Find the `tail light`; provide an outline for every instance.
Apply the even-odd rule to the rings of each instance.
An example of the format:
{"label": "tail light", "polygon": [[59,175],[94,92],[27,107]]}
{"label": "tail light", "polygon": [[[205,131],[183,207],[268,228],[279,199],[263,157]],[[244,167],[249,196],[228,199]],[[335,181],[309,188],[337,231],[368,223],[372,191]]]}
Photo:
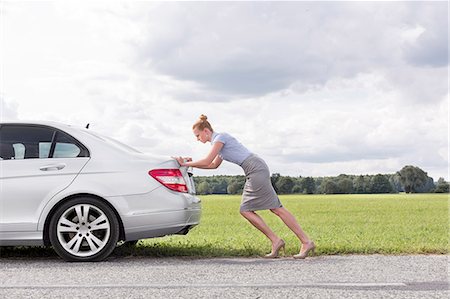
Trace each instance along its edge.
{"label": "tail light", "polygon": [[187,186],[185,181],[180,170],[178,169],[156,169],[149,171],[149,176],[151,176],[163,185],[168,188],[174,191],[186,193],[188,192]]}

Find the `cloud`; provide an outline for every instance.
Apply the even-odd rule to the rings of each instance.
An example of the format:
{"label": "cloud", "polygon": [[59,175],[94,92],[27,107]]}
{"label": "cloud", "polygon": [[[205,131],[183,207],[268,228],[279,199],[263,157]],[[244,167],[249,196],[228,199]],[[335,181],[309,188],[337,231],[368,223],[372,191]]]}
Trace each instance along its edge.
{"label": "cloud", "polygon": [[447,66],[449,62],[448,51],[448,28],[449,24],[448,15],[445,13],[447,10],[444,2],[440,3],[434,3],[416,7],[416,4],[410,4],[414,9],[409,10],[409,17],[410,26],[415,24],[416,28],[420,28],[419,34],[409,41],[405,41],[405,48],[403,53],[405,58],[410,64],[418,66],[439,67],[443,67]]}
{"label": "cloud", "polygon": [[16,120],[18,117],[18,104],[12,101],[7,101],[4,97],[0,95],[0,121]]}
{"label": "cloud", "polygon": [[[306,165],[310,171],[318,172],[333,169],[333,173],[341,173],[340,168],[334,169],[333,165],[346,168],[345,163],[349,165],[358,165],[358,169],[371,165],[366,171],[388,172],[397,171],[396,167],[408,164],[420,165],[426,169],[433,169],[432,173],[436,173],[436,169],[440,168],[442,176],[449,162],[441,156],[448,151],[447,135],[448,131],[448,96],[423,104],[411,104],[399,99],[396,91],[389,92],[378,87],[385,85],[383,74],[365,74],[353,79],[335,79],[328,82],[323,89],[301,93],[292,92],[286,95],[278,94],[259,101],[253,101],[253,108],[258,107],[251,117],[253,123],[245,126],[245,143],[253,150],[268,159],[273,170],[277,172],[304,173]],[[234,118],[238,121],[237,125],[227,125],[237,132],[242,132],[238,127],[245,118],[235,111]],[[388,165],[389,169],[382,171],[384,165]],[[249,108],[241,102],[243,109]]]}
{"label": "cloud", "polygon": [[[448,34],[444,34],[448,25],[445,3],[361,3],[332,3],[290,2],[246,3],[191,3],[187,5],[175,3],[165,3],[155,7],[144,15],[146,32],[136,42],[136,64],[181,81],[193,82],[209,95],[224,94],[230,99],[259,96],[288,88],[293,84],[302,85],[302,90],[324,85],[329,80],[336,77],[352,77],[379,69],[398,77],[397,70],[409,65],[419,67],[423,66],[440,67],[447,64]],[[425,31],[414,39],[406,34],[420,25]],[[424,16],[417,12],[425,10]],[[412,71],[420,73],[418,68]]]}

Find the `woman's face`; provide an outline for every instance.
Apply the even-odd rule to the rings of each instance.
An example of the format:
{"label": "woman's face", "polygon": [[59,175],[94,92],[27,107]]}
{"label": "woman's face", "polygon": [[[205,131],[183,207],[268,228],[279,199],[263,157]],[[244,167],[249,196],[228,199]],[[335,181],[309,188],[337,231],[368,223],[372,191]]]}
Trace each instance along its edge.
{"label": "woman's face", "polygon": [[208,141],[210,141],[210,135],[211,137],[210,130],[206,128],[202,129],[204,130],[198,130],[197,128],[193,130],[194,135],[196,136],[197,140],[203,143],[205,143]]}

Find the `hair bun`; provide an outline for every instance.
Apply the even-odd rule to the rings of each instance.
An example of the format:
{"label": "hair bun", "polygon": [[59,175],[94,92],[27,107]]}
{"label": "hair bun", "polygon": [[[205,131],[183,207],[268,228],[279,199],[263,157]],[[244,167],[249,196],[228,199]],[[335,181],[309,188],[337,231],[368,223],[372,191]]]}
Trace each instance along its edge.
{"label": "hair bun", "polygon": [[212,132],[213,132],[213,129],[210,123],[208,122],[207,117],[206,115],[202,114],[199,117],[199,118],[195,123],[192,128],[193,130],[197,129],[201,131],[207,128]]}

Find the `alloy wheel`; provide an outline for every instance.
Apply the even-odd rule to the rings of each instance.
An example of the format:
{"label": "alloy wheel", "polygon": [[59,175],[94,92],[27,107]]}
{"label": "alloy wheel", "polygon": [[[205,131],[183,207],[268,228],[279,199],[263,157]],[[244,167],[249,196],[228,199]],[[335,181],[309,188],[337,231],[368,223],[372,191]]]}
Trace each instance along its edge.
{"label": "alloy wheel", "polygon": [[69,254],[80,257],[86,257],[94,255],[103,249],[108,242],[111,232],[111,225],[106,214],[101,209],[91,204],[84,203],[72,206],[63,212],[57,223],[57,237],[60,243]]}

